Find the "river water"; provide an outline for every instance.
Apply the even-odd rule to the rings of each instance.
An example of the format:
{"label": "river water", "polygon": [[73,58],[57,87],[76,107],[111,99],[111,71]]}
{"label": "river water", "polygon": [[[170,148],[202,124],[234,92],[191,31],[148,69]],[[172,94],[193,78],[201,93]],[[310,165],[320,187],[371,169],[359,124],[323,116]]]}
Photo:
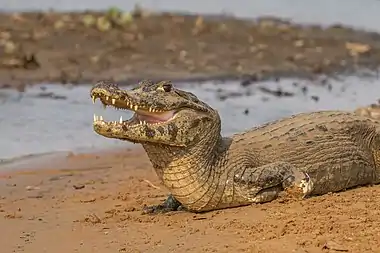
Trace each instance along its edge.
{"label": "river water", "polygon": [[[93,104],[89,95],[90,86],[81,86],[70,88],[54,85],[46,85],[44,89],[39,86],[29,88],[22,96],[14,91],[8,90],[0,90],[0,123],[1,129],[0,158],[6,159],[29,154],[74,150],[83,151],[90,149],[104,148],[131,145],[126,142],[105,138],[94,133],[92,129],[93,112],[103,115],[106,120],[118,120],[121,114],[125,120],[132,113],[121,111],[117,111],[110,108],[104,110],[100,103]],[[273,120],[299,112],[332,109],[353,110],[359,106],[364,106],[377,101],[380,97],[380,81],[376,78],[368,78],[361,80],[357,77],[348,77],[340,81],[329,81],[330,84],[321,85],[317,83],[311,84],[306,81],[285,79],[280,82],[264,82],[244,87],[237,82],[232,82],[220,84],[216,82],[208,82],[201,84],[184,84],[187,90],[192,92],[218,110],[223,122],[222,128],[223,134],[228,135]],[[295,94],[291,96],[277,97],[262,90],[262,86],[274,91],[279,90]],[[302,88],[307,86],[307,91]]]}
{"label": "river water", "polygon": [[[92,130],[93,113],[102,110],[100,104],[94,106],[89,97],[89,86],[76,87],[71,89],[54,85],[42,85],[48,88],[43,91],[40,86],[31,87],[21,96],[13,91],[0,90],[0,159],[7,159],[30,154],[74,150],[78,151],[87,149],[115,147],[130,144],[96,135]],[[287,79],[280,82],[266,82],[245,87],[233,82],[216,86],[214,81],[200,85],[187,84],[186,88],[220,111],[223,123],[223,134],[230,134],[282,117],[299,112],[329,109],[353,110],[354,108],[376,102],[380,97],[380,81],[376,79],[360,79],[356,77],[348,77],[338,81],[331,81],[331,90],[325,85],[310,85],[303,81]],[[59,11],[93,9],[101,10],[111,6],[117,6],[125,10],[132,10],[136,3],[143,7],[158,11],[186,11],[213,14],[227,13],[236,16],[254,18],[267,15],[288,18],[298,22],[328,25],[339,23],[369,30],[380,31],[380,15],[377,14],[380,9],[380,1],[372,0],[360,1],[344,0],[322,0],[318,1],[284,0],[251,1],[245,0],[209,0],[195,1],[152,0],[130,1],[110,0],[106,1],[90,0],[75,1],[71,0],[36,0],[32,1],[16,0],[0,0],[0,11],[41,10],[54,9]],[[260,90],[263,85],[270,89],[281,89],[291,92],[296,92],[294,96],[277,98]],[[100,114],[117,120],[120,112],[109,110]],[[308,87],[307,94],[302,89],[303,85]],[[226,94],[233,94],[225,100]],[[319,100],[310,97],[315,95]]]}

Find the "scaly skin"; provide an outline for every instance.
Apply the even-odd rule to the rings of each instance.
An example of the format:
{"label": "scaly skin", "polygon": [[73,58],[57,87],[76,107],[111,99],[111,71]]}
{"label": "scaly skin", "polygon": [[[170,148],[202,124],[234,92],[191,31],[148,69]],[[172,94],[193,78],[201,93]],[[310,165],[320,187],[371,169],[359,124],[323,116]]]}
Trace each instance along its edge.
{"label": "scaly skin", "polygon": [[[333,111],[325,111],[309,113],[303,113],[279,120],[227,137],[221,137],[221,122],[218,112],[200,100],[193,94],[174,88],[170,82],[153,83],[149,81],[143,81],[133,90],[121,90],[113,83],[101,82],[92,87],[91,94],[94,101],[98,97],[104,104],[122,108],[139,107],[132,120],[119,123],[108,123],[96,117],[93,125],[94,131],[103,136],[142,144],[157,174],[172,194],[164,204],[146,208],[145,212],[153,212],[175,210],[181,207],[194,212],[200,212],[267,202],[277,198],[281,192],[300,194],[300,198],[340,191],[353,187],[380,183],[380,121],[349,112]],[[165,111],[175,110],[174,117],[165,116],[163,121],[157,124],[139,123],[142,113],[147,114],[148,108]]]}

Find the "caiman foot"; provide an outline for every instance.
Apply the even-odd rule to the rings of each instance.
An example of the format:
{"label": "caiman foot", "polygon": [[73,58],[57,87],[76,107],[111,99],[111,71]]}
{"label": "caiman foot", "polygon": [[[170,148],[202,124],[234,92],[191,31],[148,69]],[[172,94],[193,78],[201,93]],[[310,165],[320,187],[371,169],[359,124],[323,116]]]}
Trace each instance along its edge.
{"label": "caiman foot", "polygon": [[160,214],[175,211],[180,211],[185,209],[180,202],[173,197],[171,193],[166,200],[161,204],[157,205],[147,206],[144,207],[142,213],[145,214]]}
{"label": "caiman foot", "polygon": [[314,188],[314,182],[307,173],[289,163],[283,162],[275,162],[257,167],[242,167],[241,171],[236,171],[234,176],[235,192],[241,196],[246,196],[247,199],[253,203],[263,203],[271,201],[275,199],[284,192],[290,197],[303,198],[311,195]]}

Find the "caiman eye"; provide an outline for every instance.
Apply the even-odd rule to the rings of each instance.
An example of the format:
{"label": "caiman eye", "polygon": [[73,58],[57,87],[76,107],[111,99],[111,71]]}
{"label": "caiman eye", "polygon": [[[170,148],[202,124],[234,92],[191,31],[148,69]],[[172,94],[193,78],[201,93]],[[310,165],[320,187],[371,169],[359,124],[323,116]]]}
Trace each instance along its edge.
{"label": "caiman eye", "polygon": [[164,84],[161,86],[164,91],[166,92],[170,92],[172,88],[172,85],[167,83],[165,84]]}

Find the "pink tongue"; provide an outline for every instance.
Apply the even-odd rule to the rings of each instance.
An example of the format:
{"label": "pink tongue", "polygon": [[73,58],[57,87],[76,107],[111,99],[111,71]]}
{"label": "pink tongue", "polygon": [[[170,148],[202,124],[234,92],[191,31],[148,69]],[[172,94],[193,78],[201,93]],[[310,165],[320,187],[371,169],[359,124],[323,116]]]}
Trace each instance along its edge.
{"label": "pink tongue", "polygon": [[173,116],[173,112],[169,111],[171,112],[159,113],[155,113],[139,112],[137,113],[138,119],[142,121],[146,121],[148,123],[155,123],[164,122],[168,120]]}

